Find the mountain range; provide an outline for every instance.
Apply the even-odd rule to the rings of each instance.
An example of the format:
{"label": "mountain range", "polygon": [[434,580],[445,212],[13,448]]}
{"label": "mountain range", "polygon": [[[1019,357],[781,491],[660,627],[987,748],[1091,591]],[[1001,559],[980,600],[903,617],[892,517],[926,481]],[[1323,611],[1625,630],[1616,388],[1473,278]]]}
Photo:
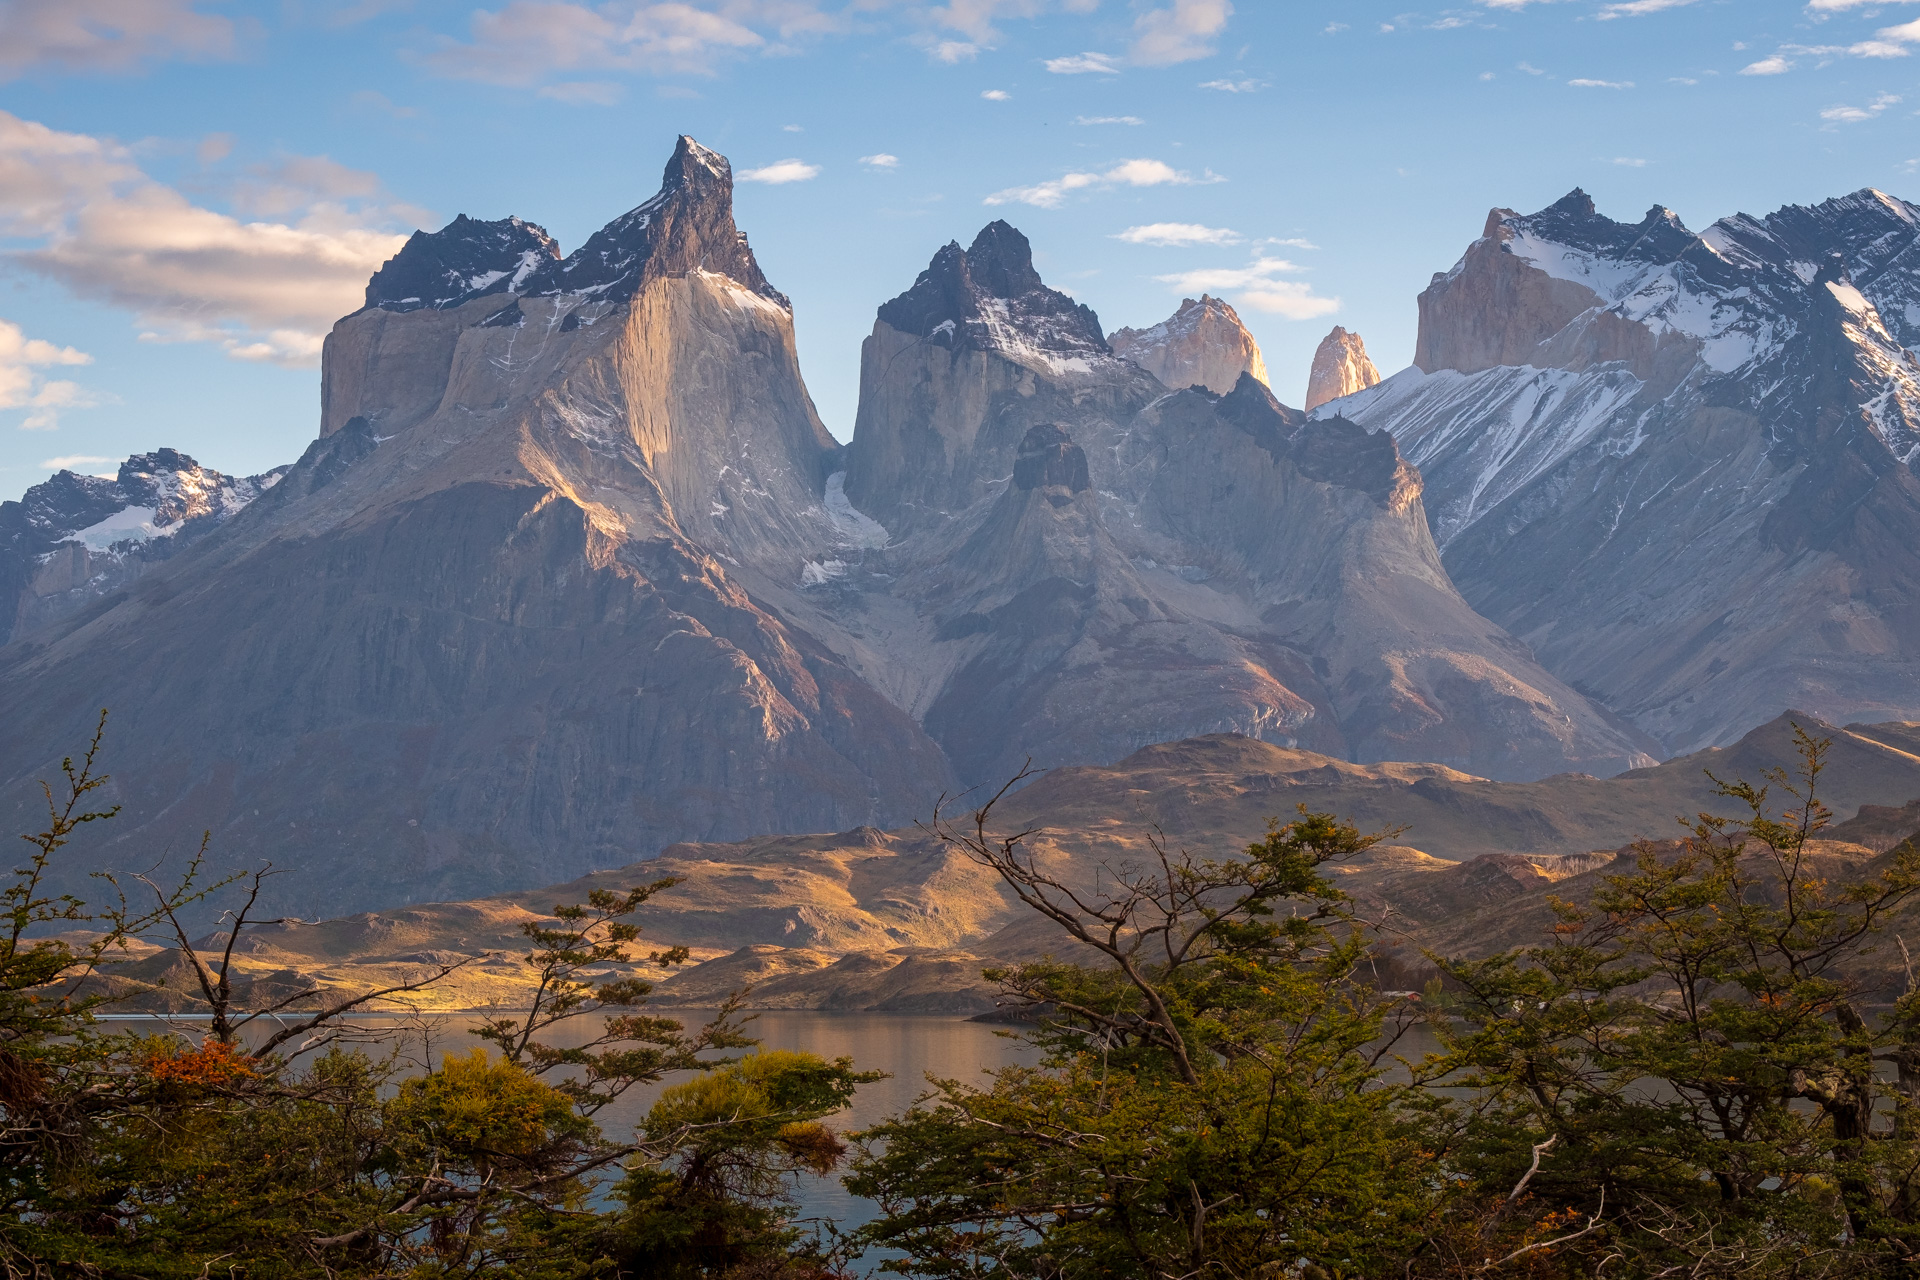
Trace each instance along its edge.
{"label": "mountain range", "polygon": [[1552,671],[1677,752],[1726,741],[1791,705],[1831,719],[1920,719],[1920,359],[1920,207],[1872,190],[1759,218],[1735,215],[1695,234],[1658,206],[1636,224],[1610,221],[1579,190],[1532,216],[1494,209],[1480,238],[1423,292],[1414,367],[1318,410],[1391,432],[1426,479],[1433,529],[1448,571],[1468,601],[1528,645]]}
{"label": "mountain range", "polygon": [[1671,751],[1727,742],[1795,705],[1838,722],[1918,716],[1911,697],[1912,359],[1883,315],[1920,282],[1893,240],[1911,208],[1864,196],[1695,238],[1668,215],[1623,228],[1577,195],[1530,219],[1500,211],[1457,268],[1423,294],[1419,364],[1382,382],[1355,334],[1330,335],[1309,416],[1274,397],[1254,342],[1226,303],[1189,299],[1162,325],[1107,334],[1093,311],[1043,281],[1023,234],[1002,221],[938,250],[911,286],[876,309],[851,442],[827,434],[800,377],[790,301],[767,280],[734,219],[728,161],[681,137],[655,194],[566,254],[534,223],[466,219],[411,237],[325,342],[319,436],[290,468],[234,481],[167,450],[131,460],[114,482],[63,474],[0,509],[0,718],[0,799],[17,825],[33,822],[38,787],[106,705],[121,821],[97,864],[142,867],[212,831],[217,851],[276,862],[275,907],[322,915],[511,891],[632,863],[674,843],[902,827],[946,794],[1035,766],[1105,766],[1153,745],[1220,734],[1353,766],[1394,761],[1510,783],[1641,770]]}

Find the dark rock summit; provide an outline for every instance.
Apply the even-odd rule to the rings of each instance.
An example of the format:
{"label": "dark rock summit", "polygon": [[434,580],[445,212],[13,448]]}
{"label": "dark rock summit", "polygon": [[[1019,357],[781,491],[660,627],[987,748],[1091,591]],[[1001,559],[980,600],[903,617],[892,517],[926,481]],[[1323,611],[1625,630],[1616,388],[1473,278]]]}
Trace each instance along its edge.
{"label": "dark rock summit", "polygon": [[1007,222],[998,219],[983,228],[966,251],[953,241],[940,250],[907,292],[881,306],[878,319],[891,328],[951,349],[967,343],[980,351],[1031,344],[1039,350],[1068,355],[1109,352],[1097,315],[1089,308],[1046,286],[1033,266],[1030,242]]}
{"label": "dark rock summit", "polygon": [[729,161],[686,136],[681,136],[663,174],[658,194],[593,234],[582,247],[562,260],[546,262],[526,283],[524,292],[536,296],[573,293],[606,302],[627,302],[655,279],[684,277],[700,270],[721,273],[785,308],[789,301],[767,281],[732,215],[733,178]]}
{"label": "dark rock summit", "polygon": [[544,229],[513,217],[490,222],[471,219],[463,214],[438,232],[416,231],[396,255],[376,272],[367,285],[365,306],[394,311],[457,306],[476,297],[512,293],[543,264],[558,259],[558,247]]}

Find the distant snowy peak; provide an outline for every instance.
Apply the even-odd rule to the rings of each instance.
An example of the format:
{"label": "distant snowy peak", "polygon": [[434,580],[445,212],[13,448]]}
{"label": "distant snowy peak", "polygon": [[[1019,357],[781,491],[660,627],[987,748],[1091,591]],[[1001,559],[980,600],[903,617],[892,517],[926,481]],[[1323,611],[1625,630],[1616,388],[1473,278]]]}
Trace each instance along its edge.
{"label": "distant snowy peak", "polygon": [[1269,378],[1259,346],[1231,305],[1204,293],[1200,299],[1183,299],[1173,316],[1146,329],[1121,328],[1108,337],[1114,354],[1143,367],[1171,389],[1200,385],[1222,396],[1232,391],[1242,373],[1248,373],[1264,384]]}
{"label": "distant snowy peak", "polygon": [[513,216],[495,221],[474,220],[463,214],[437,232],[416,231],[399,252],[376,272],[367,286],[365,307],[394,311],[454,307],[480,296],[514,293],[542,265],[559,259],[558,245],[542,228]]}
{"label": "distant snowy peak", "polygon": [[83,475],[64,470],[29,488],[19,501],[0,502],[0,644],[52,622],[131,582],[148,568],[217,529],[281,479],[287,467],[253,477],[234,477],[200,466],[194,459],[169,448],[127,458],[114,477]]}
{"label": "distant snowy peak", "polygon": [[1046,286],[1033,266],[1031,248],[1025,236],[1009,224],[998,219],[984,227],[965,251],[955,241],[940,249],[909,290],[881,306],[878,320],[899,332],[951,350],[973,349],[993,351],[1046,373],[1087,372],[1112,355],[1096,314],[1064,293]]}
{"label": "distant snowy peak", "polygon": [[115,477],[85,476],[66,470],[27,490],[20,501],[0,504],[0,538],[20,548],[31,542],[37,552],[67,541],[80,542],[95,551],[105,551],[119,544],[170,537],[187,528],[209,527],[224,522],[280,480],[284,467],[256,476],[236,478],[202,466],[190,457],[173,449],[165,448],[127,458]]}

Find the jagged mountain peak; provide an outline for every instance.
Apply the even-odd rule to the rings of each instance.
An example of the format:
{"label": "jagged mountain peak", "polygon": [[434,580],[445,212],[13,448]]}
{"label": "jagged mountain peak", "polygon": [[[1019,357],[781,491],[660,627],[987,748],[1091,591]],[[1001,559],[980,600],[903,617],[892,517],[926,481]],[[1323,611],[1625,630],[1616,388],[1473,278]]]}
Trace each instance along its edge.
{"label": "jagged mountain peak", "polygon": [[1576,186],[1572,191],[1548,207],[1545,213],[1555,213],[1585,218],[1597,216],[1597,207],[1591,196],[1580,187]]}
{"label": "jagged mountain peak", "polygon": [[1203,386],[1218,395],[1230,392],[1244,372],[1265,384],[1269,375],[1257,342],[1229,303],[1204,293],[1199,299],[1184,298],[1172,316],[1146,329],[1121,328],[1107,339],[1114,353],[1146,369],[1170,388]]}
{"label": "jagged mountain peak", "polygon": [[1529,235],[1585,251],[1617,258],[1649,262],[1676,261],[1699,241],[1669,208],[1655,204],[1638,223],[1618,222],[1598,212],[1594,199],[1579,188],[1536,214],[1520,215],[1497,209],[1488,224],[1502,240]]}
{"label": "jagged mountain peak", "polygon": [[[461,215],[437,232],[418,231],[368,282],[365,307],[400,312],[425,308],[449,309],[481,297],[580,294],[609,304],[626,302],[652,279],[685,276],[697,270],[721,273],[760,296],[790,308],[789,300],[766,280],[732,214],[732,169],[726,158],[682,134],[664,168],[659,191],[645,202],[609,222],[564,259],[556,242],[543,228],[514,216],[487,222]],[[491,318],[497,324],[518,323],[520,316],[510,306]]]}
{"label": "jagged mountain peak", "polygon": [[878,320],[896,331],[952,349],[993,350],[1022,362],[1032,361],[1051,367],[1059,357],[1082,358],[1111,354],[1095,311],[1047,285],[1033,266],[1031,244],[1021,232],[1001,219],[985,225],[966,250],[955,240],[940,248],[909,290],[879,307]]}
{"label": "jagged mountain peak", "polygon": [[991,297],[1014,300],[1045,286],[1033,264],[1031,244],[1020,231],[1005,221],[996,219],[982,228],[966,252],[967,263],[974,283]]}
{"label": "jagged mountain peak", "polygon": [[455,307],[476,297],[515,291],[541,264],[559,259],[558,245],[544,229],[514,216],[486,222],[461,214],[437,232],[415,231],[403,247],[370,278],[364,306],[392,311]]}
{"label": "jagged mountain peak", "polygon": [[606,302],[625,302],[653,279],[683,277],[697,271],[717,272],[789,310],[791,302],[767,281],[733,215],[733,172],[726,158],[682,134],[664,168],[659,191],[647,201],[608,223],[564,260],[547,265],[525,284],[527,295],[581,294]]}

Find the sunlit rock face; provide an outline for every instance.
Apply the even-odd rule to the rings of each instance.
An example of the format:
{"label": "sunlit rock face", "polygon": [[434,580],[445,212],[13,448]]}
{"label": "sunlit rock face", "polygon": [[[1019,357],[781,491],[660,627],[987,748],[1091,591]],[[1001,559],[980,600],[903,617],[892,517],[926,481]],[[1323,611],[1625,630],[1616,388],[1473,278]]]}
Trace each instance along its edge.
{"label": "sunlit rock face", "polygon": [[1382,381],[1379,371],[1367,354],[1364,343],[1358,334],[1336,325],[1317,348],[1311,367],[1305,410],[1311,412],[1326,403],[1368,388]]}
{"label": "sunlit rock face", "polygon": [[1335,406],[1346,417],[1392,433],[1427,480],[1428,512],[1447,567],[1469,602],[1524,641],[1558,675],[1612,707],[1675,751],[1722,743],[1794,706],[1833,721],[1920,719],[1920,363],[1920,208],[1870,189],[1810,207],[1724,219],[1696,236],[1663,207],[1630,224],[1604,218],[1581,191],[1532,216],[1494,210],[1480,239],[1422,294],[1415,366]]}
{"label": "sunlit rock face", "polygon": [[1202,386],[1222,396],[1232,391],[1242,373],[1248,373],[1265,385],[1270,379],[1258,344],[1229,303],[1205,294],[1198,300],[1184,299],[1172,317],[1144,330],[1121,328],[1109,337],[1112,352],[1141,366],[1170,388]]}

